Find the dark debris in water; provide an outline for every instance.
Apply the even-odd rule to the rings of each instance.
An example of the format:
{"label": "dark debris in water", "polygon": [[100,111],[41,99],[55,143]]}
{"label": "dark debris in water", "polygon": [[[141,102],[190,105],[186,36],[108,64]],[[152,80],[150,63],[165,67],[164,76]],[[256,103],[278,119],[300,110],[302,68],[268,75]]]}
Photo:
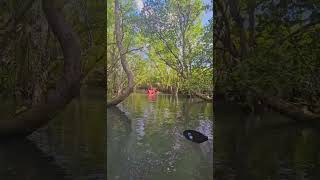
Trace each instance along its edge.
{"label": "dark debris in water", "polygon": [[183,134],[185,137],[187,139],[193,142],[198,143],[202,143],[208,140],[208,137],[201,133],[197,131],[193,130],[185,130],[183,133]]}

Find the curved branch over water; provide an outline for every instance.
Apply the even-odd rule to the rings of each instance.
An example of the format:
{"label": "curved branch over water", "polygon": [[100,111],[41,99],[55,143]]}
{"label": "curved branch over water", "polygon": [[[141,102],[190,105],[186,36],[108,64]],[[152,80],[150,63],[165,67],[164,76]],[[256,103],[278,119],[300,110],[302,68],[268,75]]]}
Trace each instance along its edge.
{"label": "curved branch over water", "polygon": [[53,0],[43,0],[42,2],[45,15],[49,25],[55,36],[58,40],[62,49],[64,57],[64,65],[63,76],[56,84],[55,90],[48,95],[47,102],[34,106],[30,109],[12,119],[4,120],[0,120],[0,138],[8,137],[25,136],[30,134],[34,131],[48,123],[59,111],[63,110],[66,105],[75,97],[79,95],[80,87],[80,72],[81,64],[80,59],[81,53],[79,37],[74,33],[71,26],[66,21],[62,15],[54,5]]}
{"label": "curved branch over water", "polygon": [[115,33],[117,45],[120,53],[120,58],[121,64],[127,76],[128,80],[128,87],[118,96],[113,99],[109,102],[107,102],[107,107],[115,106],[121,102],[130,95],[133,90],[134,86],[134,77],[132,72],[129,68],[128,64],[126,60],[126,50],[123,48],[121,35],[122,33],[122,31],[120,23],[120,12],[119,14],[120,8],[119,1],[117,0],[115,0],[115,11],[114,9],[115,17],[115,24],[116,22],[115,29]]}

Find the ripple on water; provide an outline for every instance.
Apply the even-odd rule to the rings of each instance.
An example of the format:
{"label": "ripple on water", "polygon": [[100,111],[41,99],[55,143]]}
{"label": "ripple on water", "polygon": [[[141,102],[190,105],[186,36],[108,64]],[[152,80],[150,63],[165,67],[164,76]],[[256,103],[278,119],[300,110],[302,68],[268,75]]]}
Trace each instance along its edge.
{"label": "ripple on water", "polygon": [[212,131],[212,123],[209,122],[213,116],[207,109],[205,105],[197,106],[193,105],[184,98],[178,99],[165,95],[158,96],[155,102],[148,102],[147,96],[134,93],[125,101],[118,105],[119,109],[123,112],[122,115],[127,116],[121,118],[120,114],[115,115],[116,119],[112,119],[113,124],[108,125],[108,131],[111,135],[116,133],[123,128],[122,120],[128,118],[132,125],[132,129],[123,137],[121,142],[113,140],[108,147],[110,154],[107,159],[112,163],[112,167],[108,171],[108,177],[115,179],[124,180],[132,179],[135,180],[141,179],[148,180],[171,180],[182,179],[203,180],[212,178],[212,161],[207,156],[206,152],[201,150],[199,146],[195,146],[181,136],[184,129],[199,129],[209,136]]}

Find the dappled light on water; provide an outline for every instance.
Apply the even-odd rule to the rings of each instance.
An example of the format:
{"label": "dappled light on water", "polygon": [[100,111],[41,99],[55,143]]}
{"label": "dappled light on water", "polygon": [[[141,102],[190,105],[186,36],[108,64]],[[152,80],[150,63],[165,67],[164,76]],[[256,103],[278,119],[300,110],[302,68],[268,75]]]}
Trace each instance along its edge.
{"label": "dappled light on water", "polygon": [[212,156],[213,144],[212,139],[199,145],[189,141],[183,137],[182,132],[186,129],[197,129],[211,138],[213,131],[212,132],[213,117],[212,104],[208,103],[194,103],[195,100],[177,97],[170,95],[160,94],[156,95],[156,101],[150,101],[148,95],[144,94],[134,93],[129,96],[127,100],[117,106],[119,108],[108,109],[107,117],[108,121],[107,128],[107,140],[108,144],[107,159],[107,177],[111,179],[125,180],[130,179],[134,180],[139,179],[161,180],[165,179],[170,180],[182,179],[195,180],[208,180],[213,179],[213,160]]}

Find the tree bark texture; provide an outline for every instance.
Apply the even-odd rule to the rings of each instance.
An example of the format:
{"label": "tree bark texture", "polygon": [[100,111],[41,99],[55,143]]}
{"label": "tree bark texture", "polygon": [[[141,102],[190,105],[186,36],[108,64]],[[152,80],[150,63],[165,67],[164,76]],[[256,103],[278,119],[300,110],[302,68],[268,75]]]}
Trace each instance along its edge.
{"label": "tree bark texture", "polygon": [[80,87],[80,72],[81,64],[80,60],[81,52],[79,37],[74,33],[70,25],[66,21],[62,15],[54,5],[53,0],[42,0],[42,8],[45,14],[48,23],[53,33],[60,43],[64,57],[64,66],[62,78],[57,82],[54,90],[48,94],[47,101],[37,105],[11,119],[0,120],[0,138],[19,137],[29,135],[34,131],[48,123],[60,111],[75,97],[79,95]]}
{"label": "tree bark texture", "polygon": [[119,1],[117,0],[115,0],[115,7],[114,11],[115,15],[115,31],[116,41],[120,54],[120,58],[121,64],[127,76],[128,80],[128,85],[126,89],[113,99],[111,101],[107,102],[107,107],[115,106],[121,102],[130,95],[133,90],[134,86],[134,77],[132,72],[129,68],[128,64],[126,60],[126,54],[125,56],[126,51],[122,44],[122,31],[120,21],[120,8]]}

